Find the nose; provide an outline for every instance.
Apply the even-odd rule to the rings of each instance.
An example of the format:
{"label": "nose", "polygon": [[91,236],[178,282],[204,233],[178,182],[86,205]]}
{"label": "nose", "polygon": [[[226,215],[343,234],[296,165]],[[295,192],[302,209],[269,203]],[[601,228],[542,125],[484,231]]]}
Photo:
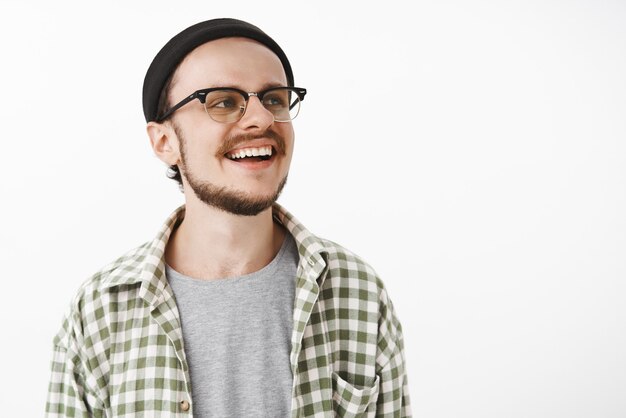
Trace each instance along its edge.
{"label": "nose", "polygon": [[269,110],[265,108],[255,93],[249,97],[245,112],[239,123],[243,125],[247,129],[256,127],[265,130],[274,123],[274,115]]}

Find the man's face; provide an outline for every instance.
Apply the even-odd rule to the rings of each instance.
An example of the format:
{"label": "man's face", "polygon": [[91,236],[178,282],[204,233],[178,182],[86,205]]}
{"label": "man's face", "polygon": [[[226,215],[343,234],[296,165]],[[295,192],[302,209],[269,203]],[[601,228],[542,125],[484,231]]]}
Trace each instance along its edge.
{"label": "man's face", "polygon": [[[238,215],[255,215],[271,206],[278,197],[286,181],[293,151],[294,135],[292,122],[274,122],[272,114],[262,106],[257,97],[250,97],[245,114],[239,121],[232,123],[220,123],[211,119],[200,102],[196,100],[184,106],[175,112],[171,120],[179,144],[180,158],[178,165],[182,175],[186,196],[191,198],[189,188],[198,199],[205,203]],[[200,46],[190,53],[180,65],[175,75],[170,95],[170,103],[175,104],[196,90],[214,87],[235,87],[248,92],[258,92],[270,87],[287,85],[286,77],[280,60],[272,51],[257,42],[244,38],[223,38]],[[254,150],[266,150],[271,147],[271,159],[251,158],[236,159],[230,158],[233,154]]]}

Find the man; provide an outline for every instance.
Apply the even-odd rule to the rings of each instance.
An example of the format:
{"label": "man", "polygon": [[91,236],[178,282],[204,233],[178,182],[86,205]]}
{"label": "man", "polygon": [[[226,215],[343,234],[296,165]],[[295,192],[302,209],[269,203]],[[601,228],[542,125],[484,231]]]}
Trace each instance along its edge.
{"label": "man", "polygon": [[401,327],[382,282],[367,264],[342,247],[309,233],[293,216],[275,202],[286,181],[294,145],[293,120],[307,91],[295,86],[291,67],[285,53],[268,35],[249,23],[232,19],[215,19],[189,27],[170,40],[153,60],[144,80],[143,101],[149,138],[155,154],[170,167],[185,196],[185,204],[169,217],[155,239],[123,256],[91,277],[80,289],[55,340],[47,409],[48,416],[130,417],[135,416],[257,417],[410,416]]}

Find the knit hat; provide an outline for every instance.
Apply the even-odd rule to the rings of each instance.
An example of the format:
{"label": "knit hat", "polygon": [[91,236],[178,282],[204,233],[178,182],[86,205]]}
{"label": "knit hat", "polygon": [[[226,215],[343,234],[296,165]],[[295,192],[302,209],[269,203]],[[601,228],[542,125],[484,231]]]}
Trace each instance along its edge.
{"label": "knit hat", "polygon": [[292,70],[286,55],[277,43],[259,28],[247,22],[229,18],[221,18],[204,21],[189,27],[172,38],[158,53],[153,60],[144,78],[143,91],[143,109],[146,122],[157,120],[157,111],[160,94],[168,78],[187,54],[197,47],[207,42],[221,38],[232,37],[242,37],[249,38],[261,43],[275,53],[279,58],[283,66],[289,86],[294,86],[294,82]]}

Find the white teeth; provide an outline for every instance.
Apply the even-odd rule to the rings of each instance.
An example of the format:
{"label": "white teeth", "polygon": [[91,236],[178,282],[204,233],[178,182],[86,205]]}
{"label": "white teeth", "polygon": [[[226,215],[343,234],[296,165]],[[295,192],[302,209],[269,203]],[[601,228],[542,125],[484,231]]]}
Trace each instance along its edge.
{"label": "white teeth", "polygon": [[272,146],[264,146],[266,147],[252,148],[248,148],[237,151],[238,152],[228,153],[226,156],[231,159],[239,159],[247,157],[266,156],[272,156]]}

